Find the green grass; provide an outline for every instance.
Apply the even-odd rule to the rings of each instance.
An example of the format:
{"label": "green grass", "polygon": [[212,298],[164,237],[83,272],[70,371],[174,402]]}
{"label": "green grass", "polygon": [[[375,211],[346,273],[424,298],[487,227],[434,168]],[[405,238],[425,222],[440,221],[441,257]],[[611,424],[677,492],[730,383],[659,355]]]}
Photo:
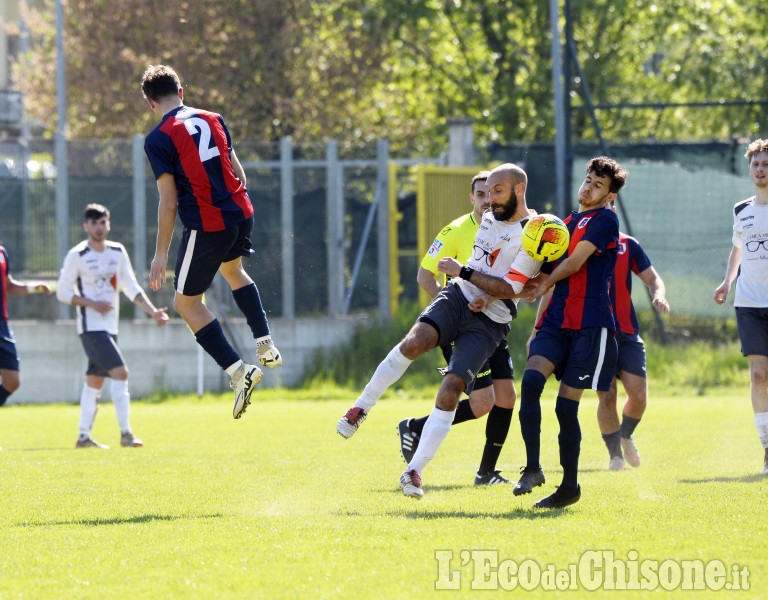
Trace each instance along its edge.
{"label": "green grass", "polygon": [[[596,426],[594,393],[586,393],[582,405],[581,502],[563,511],[534,511],[530,505],[560,483],[552,385],[545,392],[542,431],[542,462],[549,481],[530,496],[514,497],[510,487],[475,488],[472,483],[484,439],[484,419],[455,427],[424,475],[426,495],[420,503],[402,496],[396,481],[403,468],[394,427],[401,418],[428,413],[433,401],[428,392],[391,393],[383,399],[355,437],[345,442],[335,432],[335,421],[353,403],[355,393],[331,387],[298,392],[264,390],[241,421],[232,421],[230,396],[198,398],[191,396],[133,404],[133,428],[147,445],[141,449],[120,449],[112,406],[102,406],[93,437],[113,447],[107,451],[74,449],[79,409],[74,405],[12,406],[3,409],[0,460],[0,598],[50,599],[171,598],[371,598],[474,597],[472,562],[461,566],[462,551],[496,551],[499,561],[529,559],[564,570],[587,550],[610,550],[620,559],[635,551],[639,560],[698,559],[749,566],[751,590],[728,593],[739,598],[761,598],[768,584],[767,521],[768,481],[761,478],[762,457],[745,386],[708,392],[707,396],[652,394],[650,408],[636,435],[643,462],[641,469],[607,472],[607,455]],[[435,592],[438,567],[435,552],[452,551],[451,569],[462,573],[461,591]],[[525,458],[516,415],[499,465],[510,477]],[[545,591],[538,587],[525,596],[533,598],[583,598],[587,592]],[[659,591],[655,597],[709,597],[716,592]],[[611,598],[638,597],[641,592],[611,592]]]}

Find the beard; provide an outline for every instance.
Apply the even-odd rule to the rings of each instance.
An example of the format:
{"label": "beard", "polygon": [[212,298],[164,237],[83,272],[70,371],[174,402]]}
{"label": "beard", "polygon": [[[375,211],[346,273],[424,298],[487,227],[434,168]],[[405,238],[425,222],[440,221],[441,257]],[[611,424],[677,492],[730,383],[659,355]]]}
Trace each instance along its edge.
{"label": "beard", "polygon": [[503,205],[492,205],[491,208],[494,218],[498,221],[507,221],[517,212],[518,204],[518,200],[514,189],[510,192],[510,196]]}

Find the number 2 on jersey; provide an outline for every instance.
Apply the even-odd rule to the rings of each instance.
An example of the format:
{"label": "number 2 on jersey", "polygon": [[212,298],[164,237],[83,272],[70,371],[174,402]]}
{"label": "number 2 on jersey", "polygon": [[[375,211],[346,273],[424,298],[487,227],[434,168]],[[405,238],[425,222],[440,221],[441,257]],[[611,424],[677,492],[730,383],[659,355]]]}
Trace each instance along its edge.
{"label": "number 2 on jersey", "polygon": [[207,122],[199,117],[192,117],[183,121],[188,132],[193,136],[199,131],[200,135],[198,146],[199,153],[201,162],[204,162],[221,154],[217,146],[209,147],[211,136],[211,131]]}

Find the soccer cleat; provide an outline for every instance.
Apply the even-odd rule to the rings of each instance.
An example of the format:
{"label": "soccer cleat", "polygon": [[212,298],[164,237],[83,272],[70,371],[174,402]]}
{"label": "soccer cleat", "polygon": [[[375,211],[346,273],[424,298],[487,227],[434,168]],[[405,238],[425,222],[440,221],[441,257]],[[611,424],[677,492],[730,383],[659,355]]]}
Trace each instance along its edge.
{"label": "soccer cleat", "polygon": [[108,449],[108,446],[97,442],[89,436],[80,436],[76,443],[76,448],[95,448]]}
{"label": "soccer cleat", "polygon": [[421,478],[419,474],[415,469],[404,471],[401,475],[399,481],[401,487],[404,495],[416,499],[421,499],[424,494]]}
{"label": "soccer cleat", "polygon": [[361,408],[352,406],[343,417],[338,420],[336,429],[341,436],[347,439],[351,438],[365,419],[367,418],[367,413]]}
{"label": "soccer cleat", "polygon": [[262,373],[258,366],[242,363],[243,373],[237,380],[233,378],[230,382],[230,387],[234,390],[236,398],[233,410],[233,417],[238,420],[245,411],[250,402],[250,397],[255,386],[261,381]]}
{"label": "soccer cleat", "polygon": [[626,460],[632,467],[640,467],[640,457],[636,445],[632,436],[628,438],[621,438],[621,446]]}
{"label": "soccer cleat", "polygon": [[514,484],[515,482],[509,480],[500,475],[500,470],[496,470],[491,473],[477,473],[474,482],[475,486],[485,485],[506,484]]}
{"label": "soccer cleat", "polygon": [[579,501],[581,494],[580,486],[577,483],[577,487],[575,491],[558,486],[555,492],[548,496],[540,500],[534,504],[534,508],[540,508],[555,509],[562,508],[574,504]]}
{"label": "soccer cleat", "polygon": [[271,369],[282,365],[282,358],[279,351],[270,339],[267,343],[262,344],[257,347],[257,352],[260,364]]}
{"label": "soccer cleat", "polygon": [[616,471],[625,469],[625,459],[621,456],[614,456],[610,458],[609,466],[609,470]]}
{"label": "soccer cleat", "polygon": [[521,468],[521,478],[515,486],[513,490],[514,496],[531,493],[533,488],[543,485],[546,481],[541,467],[526,467]]}
{"label": "soccer cleat", "polygon": [[400,446],[401,454],[406,463],[409,464],[418,448],[420,436],[410,428],[410,423],[411,419],[405,419],[398,424],[398,432],[400,440]]}
{"label": "soccer cleat", "polygon": [[132,432],[126,432],[121,435],[120,443],[122,447],[143,447],[143,443],[140,439],[136,438]]}

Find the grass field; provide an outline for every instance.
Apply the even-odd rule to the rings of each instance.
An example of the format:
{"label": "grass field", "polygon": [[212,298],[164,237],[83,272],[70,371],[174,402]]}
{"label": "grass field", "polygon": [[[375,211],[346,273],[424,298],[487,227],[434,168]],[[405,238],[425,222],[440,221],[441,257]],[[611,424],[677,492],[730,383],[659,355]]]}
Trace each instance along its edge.
{"label": "grass field", "polygon": [[[762,458],[745,387],[717,391],[704,396],[652,396],[652,405],[636,436],[643,461],[640,469],[609,473],[606,453],[595,422],[596,398],[589,392],[582,402],[581,502],[563,511],[536,511],[530,505],[560,483],[552,386],[547,386],[542,429],[542,462],[549,481],[530,496],[514,497],[510,486],[475,489],[472,483],[484,439],[484,420],[456,426],[424,475],[426,496],[419,502],[403,497],[396,482],[404,465],[399,455],[395,425],[403,417],[426,414],[433,402],[428,393],[386,395],[354,438],[345,442],[335,432],[335,422],[354,401],[354,393],[326,389],[313,392],[263,391],[241,421],[232,421],[230,396],[180,397],[158,402],[134,402],[132,418],[135,432],[147,445],[140,449],[121,449],[112,406],[102,406],[93,437],[112,446],[111,450],[74,450],[79,408],[71,405],[11,406],[1,410],[0,598],[50,599],[171,598],[361,598],[484,597],[507,591],[481,593],[472,586],[511,587],[515,564],[521,568],[518,592],[530,598],[639,597],[640,591],[587,592],[583,587],[606,582],[598,568],[578,591],[549,591],[543,581],[528,592],[520,588],[537,568],[580,573],[589,551],[610,551],[629,571],[643,563],[671,585],[684,560],[723,561],[723,576],[710,572],[712,584],[749,581],[749,591],[694,591],[658,589],[654,597],[764,597],[768,581],[767,524],[768,482],[761,477]],[[499,464],[510,477],[525,458],[516,415]],[[495,557],[502,566],[497,579],[482,570]]]}

